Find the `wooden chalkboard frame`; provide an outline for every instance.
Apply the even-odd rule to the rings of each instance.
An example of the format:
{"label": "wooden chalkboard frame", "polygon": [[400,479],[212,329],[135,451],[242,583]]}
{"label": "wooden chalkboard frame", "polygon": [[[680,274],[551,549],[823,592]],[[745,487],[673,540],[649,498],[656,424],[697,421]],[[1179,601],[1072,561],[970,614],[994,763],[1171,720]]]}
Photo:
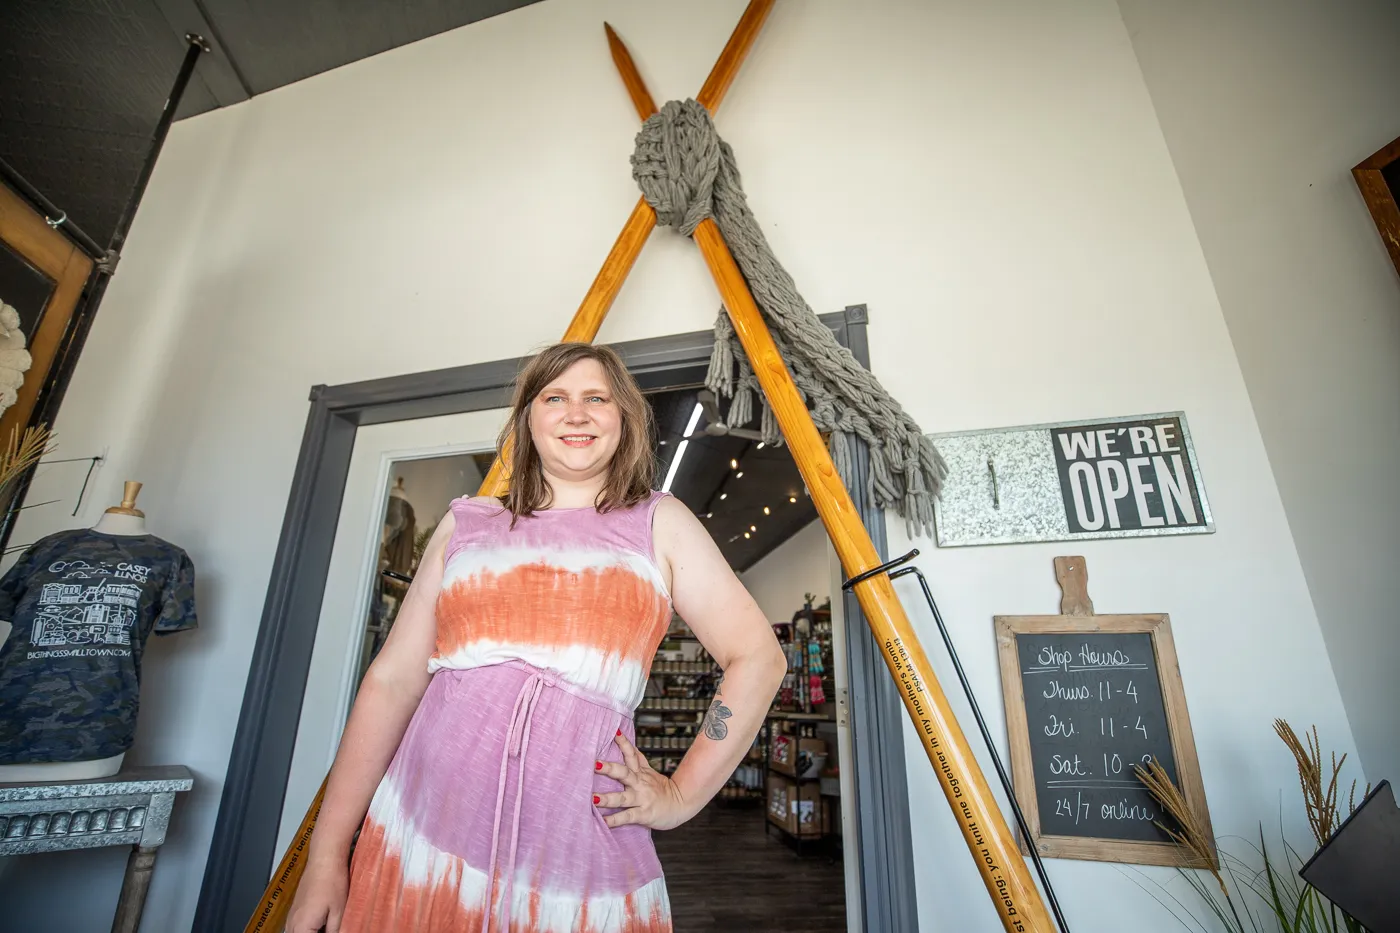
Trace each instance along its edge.
{"label": "wooden chalkboard frame", "polygon": [[[1193,812],[1197,815],[1213,845],[1214,837],[1168,614],[1095,615],[1087,591],[1087,572],[1083,557],[1057,557],[1054,564],[1064,592],[1061,615],[998,616],[994,618],[1006,714],[1014,788],[1039,854],[1048,857],[1179,867],[1189,861],[1184,849],[1173,843],[1042,834],[1034,775],[1029,731],[1016,638],[1019,634],[1142,633],[1150,634],[1176,763],[1178,784]],[[1020,845],[1029,854],[1024,837]]]}

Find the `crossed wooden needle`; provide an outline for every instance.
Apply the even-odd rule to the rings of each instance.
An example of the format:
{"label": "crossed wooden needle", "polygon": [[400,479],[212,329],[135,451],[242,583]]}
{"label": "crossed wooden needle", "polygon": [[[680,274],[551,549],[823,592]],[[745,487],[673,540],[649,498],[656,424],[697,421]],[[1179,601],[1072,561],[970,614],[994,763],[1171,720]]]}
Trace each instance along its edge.
{"label": "crossed wooden needle", "polygon": [[[853,588],[950,805],[1006,933],[1054,933],[1055,928],[1007,824],[886,574],[877,572]],[[721,295],[721,299],[845,570],[853,578],[881,566],[881,559],[787,369],[747,285],[714,220],[706,218],[693,234]],[[562,338],[566,342],[592,342],[656,223],[655,211],[640,197]],[[324,781],[244,933],[281,931],[304,866],[304,854],[326,790]],[[774,5],[774,0],[751,0],[695,100],[712,113],[718,108]],[[610,26],[605,27],[611,54],[639,118],[644,121],[658,110],[628,50]],[[509,440],[481,485],[479,495],[498,496],[508,489]]]}
{"label": "crossed wooden needle", "polygon": [[[640,196],[615,242],[564,334],[562,342],[592,342],[656,224],[655,210]],[[776,0],[753,0],[746,9],[695,99],[713,114],[718,108],[758,35]],[[627,49],[610,25],[604,25],[612,56],[640,119],[644,121],[658,110]],[[478,493],[484,496],[501,496],[509,485],[503,466],[510,461],[507,449],[500,451]],[[723,245],[713,221],[708,221],[714,239]],[[735,266],[734,274],[742,281]]]}

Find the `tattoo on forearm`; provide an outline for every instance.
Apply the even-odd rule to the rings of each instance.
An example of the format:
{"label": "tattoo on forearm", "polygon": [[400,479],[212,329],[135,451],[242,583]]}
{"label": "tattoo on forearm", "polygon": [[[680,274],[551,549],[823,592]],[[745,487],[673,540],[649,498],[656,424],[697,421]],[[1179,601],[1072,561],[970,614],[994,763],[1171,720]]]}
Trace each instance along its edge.
{"label": "tattoo on forearm", "polygon": [[729,728],[725,720],[732,717],[732,711],[724,705],[721,695],[725,676],[722,672],[715,685],[715,691],[711,704],[704,717],[702,725],[704,735],[713,740],[722,740],[727,737]]}
{"label": "tattoo on forearm", "polygon": [[703,729],[705,736],[713,740],[722,740],[727,737],[729,729],[724,720],[732,717],[732,711],[724,705],[722,700],[716,695],[704,718]]}

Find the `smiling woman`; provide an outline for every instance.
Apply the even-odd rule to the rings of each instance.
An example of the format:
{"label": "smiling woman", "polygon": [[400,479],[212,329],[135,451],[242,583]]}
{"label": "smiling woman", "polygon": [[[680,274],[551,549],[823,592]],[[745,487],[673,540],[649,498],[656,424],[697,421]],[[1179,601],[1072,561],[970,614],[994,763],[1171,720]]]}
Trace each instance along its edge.
{"label": "smiling woman", "polygon": [[608,347],[577,343],[559,343],[533,357],[517,381],[510,421],[504,426],[497,449],[504,450],[509,439],[515,439],[510,464],[511,487],[503,499],[515,518],[545,508],[596,507],[603,512],[639,504],[652,492],[654,473],[652,410],[617,354]]}
{"label": "smiling woman", "polygon": [[[437,929],[510,930],[522,933],[670,933],[671,905],[650,833],[687,823],[720,790],[748,750],[786,671],[786,660],[766,619],[689,509],[667,494],[654,491],[649,407],[617,355],[604,347],[561,343],[529,361],[517,381],[505,442],[512,443],[511,490],[503,498],[457,498],[435,532],[384,647],[363,680],[332,771],[288,930],[292,933]],[[656,772],[636,748],[633,717],[649,677],[651,660],[675,613],[683,618],[726,674],[714,722],[671,776]],[[362,830],[347,872],[355,829]]]}

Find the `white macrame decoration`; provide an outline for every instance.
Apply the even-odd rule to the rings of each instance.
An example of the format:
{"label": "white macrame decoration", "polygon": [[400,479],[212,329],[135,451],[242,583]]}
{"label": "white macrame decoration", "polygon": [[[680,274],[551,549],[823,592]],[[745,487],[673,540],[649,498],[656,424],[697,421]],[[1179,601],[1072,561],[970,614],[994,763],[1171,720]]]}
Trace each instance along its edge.
{"label": "white macrame decoration", "polygon": [[21,322],[18,310],[0,300],[0,414],[17,402],[19,389],[23,383],[25,374],[32,365],[32,358],[26,347],[26,339],[21,327]]}

